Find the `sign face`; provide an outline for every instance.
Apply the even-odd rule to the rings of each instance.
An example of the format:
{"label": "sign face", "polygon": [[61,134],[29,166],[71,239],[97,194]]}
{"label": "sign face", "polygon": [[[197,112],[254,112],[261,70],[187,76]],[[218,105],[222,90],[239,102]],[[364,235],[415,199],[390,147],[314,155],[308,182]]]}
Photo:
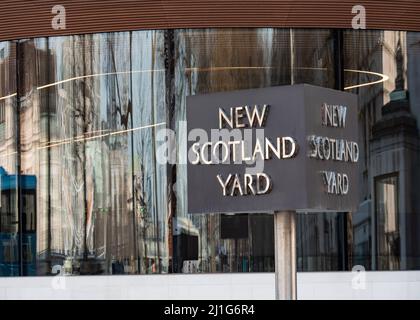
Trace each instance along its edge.
{"label": "sign face", "polygon": [[354,211],[358,205],[358,162],[359,158],[357,108],[357,96],[352,94],[325,88],[304,84],[300,85],[274,87],[192,96],[187,97],[188,159],[188,213],[257,213],[290,210],[317,212],[333,211],[344,212]]}

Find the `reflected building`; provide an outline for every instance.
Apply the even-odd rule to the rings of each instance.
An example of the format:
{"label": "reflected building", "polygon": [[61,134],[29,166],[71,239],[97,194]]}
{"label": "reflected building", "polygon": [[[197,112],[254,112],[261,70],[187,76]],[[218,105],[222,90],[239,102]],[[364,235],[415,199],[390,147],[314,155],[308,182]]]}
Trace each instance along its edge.
{"label": "reflected building", "polygon": [[407,57],[403,53],[402,43],[405,39],[399,36],[395,52],[395,62],[396,66],[395,89],[389,93],[389,100],[381,109],[381,117],[372,128],[372,138],[370,146],[371,160],[370,169],[372,178],[371,183],[374,192],[373,197],[375,226],[375,242],[373,248],[373,268],[380,270],[410,270],[419,268],[419,252],[417,244],[420,239],[418,233],[420,226],[420,221],[418,217],[419,208],[419,202],[416,196],[416,185],[420,177],[419,146],[419,131],[416,118],[411,112],[409,91],[405,88],[406,78],[405,74]]}
{"label": "reflected building", "polygon": [[[13,190],[2,188],[2,229],[10,239],[17,236],[20,215],[36,217],[36,227],[24,229],[36,234],[35,267],[25,269],[17,258],[13,264],[0,262],[10,272],[2,275],[51,275],[55,266],[63,266],[65,274],[142,274],[165,273],[274,272],[274,244],[273,215],[263,213],[231,215],[222,214],[192,215],[187,212],[186,159],[187,134],[186,125],[186,99],[189,95],[304,83],[351,92],[358,95],[359,109],[360,183],[356,186],[360,201],[358,212],[300,213],[297,221],[298,271],[332,271],[349,270],[356,264],[375,270],[404,270],[419,269],[419,201],[416,195],[419,180],[420,60],[420,34],[416,32],[256,28],[222,28],[137,31],[29,39],[18,43],[0,42],[0,157],[1,175],[13,179],[17,174],[28,179],[28,188],[16,184]],[[174,131],[172,148],[166,151],[162,128]],[[23,244],[15,243],[5,251],[8,258],[23,251]],[[30,190],[26,195],[15,196],[18,189]],[[161,161],[162,155],[175,158],[172,162]],[[16,65],[21,72],[17,80]]]}
{"label": "reflected building", "polygon": [[15,125],[16,121],[15,108],[16,99],[14,95],[16,91],[16,47],[11,43],[4,42],[0,44],[0,90],[1,94],[0,105],[0,148],[1,166],[7,171],[12,173],[16,171],[16,146]]}
{"label": "reflected building", "polygon": [[[419,36],[415,33],[380,31],[369,31],[366,42],[357,49],[349,50],[349,67],[355,67],[359,56],[361,66],[376,66],[370,70],[382,71],[389,78],[382,86],[374,86],[358,89],[360,117],[360,125],[363,139],[359,144],[362,149],[363,160],[360,174],[363,182],[359,188],[361,201],[358,212],[352,215],[353,235],[352,243],[353,249],[353,265],[363,265],[366,269],[379,270],[407,270],[418,269],[418,259],[419,253],[417,249],[419,222],[417,217],[419,209],[416,193],[419,171],[419,135],[417,111],[419,102],[412,101],[408,87],[414,88],[418,87],[418,81],[407,61],[418,61],[418,45],[413,40]],[[353,32],[353,39],[363,37],[363,33]]]}

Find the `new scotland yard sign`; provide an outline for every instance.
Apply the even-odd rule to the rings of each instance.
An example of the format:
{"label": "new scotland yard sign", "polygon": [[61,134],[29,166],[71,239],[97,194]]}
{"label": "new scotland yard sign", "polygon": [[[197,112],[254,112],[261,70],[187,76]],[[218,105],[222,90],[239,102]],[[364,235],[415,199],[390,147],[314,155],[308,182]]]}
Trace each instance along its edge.
{"label": "new scotland yard sign", "polygon": [[290,210],[319,212],[326,211],[337,211],[342,212],[353,211],[357,208],[358,164],[360,153],[358,143],[357,96],[352,94],[325,88],[304,84],[298,85],[274,87],[191,96],[187,97],[188,163],[188,213],[254,213]]}

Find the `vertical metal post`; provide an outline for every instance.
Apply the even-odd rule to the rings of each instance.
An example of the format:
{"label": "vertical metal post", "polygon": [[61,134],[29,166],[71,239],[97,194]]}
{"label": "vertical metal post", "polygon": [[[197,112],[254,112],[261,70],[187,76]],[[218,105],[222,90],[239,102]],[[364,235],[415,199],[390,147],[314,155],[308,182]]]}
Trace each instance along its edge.
{"label": "vertical metal post", "polygon": [[276,300],[296,300],[297,296],[296,265],[296,211],[282,211],[274,213],[274,221],[275,253],[275,270],[276,292]]}
{"label": "vertical metal post", "polygon": [[339,29],[332,30],[333,35],[334,57],[334,67],[335,89],[337,90],[344,91],[344,49],[343,51],[344,41],[343,30]]}
{"label": "vertical metal post", "polygon": [[[51,202],[52,185],[51,178],[51,148],[46,148],[47,156],[47,218],[47,255],[48,275],[52,270],[52,257],[51,253],[52,243],[52,222],[51,215],[52,217]],[[47,119],[47,139],[48,143],[51,143],[51,123],[52,119],[51,114],[51,104],[50,106],[51,92],[52,92],[51,87],[47,87],[46,90]],[[51,60],[52,60],[50,56],[51,52],[50,47],[49,36],[46,39],[46,73],[47,83],[51,83],[51,68],[50,70]]]}
{"label": "vertical metal post", "polygon": [[18,245],[19,267],[19,276],[25,276],[23,261],[23,213],[23,199],[22,195],[21,172],[21,161],[22,163],[21,154],[21,96],[24,91],[24,77],[22,68],[24,64],[24,53],[22,49],[22,44],[24,40],[17,40],[16,43],[16,91],[16,149],[17,153],[16,164],[16,179],[17,205],[16,207],[18,215]]}
{"label": "vertical metal post", "polygon": [[290,41],[290,84],[293,85],[295,84],[295,62],[294,43],[294,35],[292,27],[289,32],[290,38],[289,37]]}

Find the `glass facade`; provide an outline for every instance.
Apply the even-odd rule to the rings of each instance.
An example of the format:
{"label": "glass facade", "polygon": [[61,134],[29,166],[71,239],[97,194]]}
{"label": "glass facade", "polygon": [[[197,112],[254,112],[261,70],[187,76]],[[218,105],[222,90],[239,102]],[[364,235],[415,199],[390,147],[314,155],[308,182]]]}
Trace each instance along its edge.
{"label": "glass facade", "polygon": [[[65,274],[131,274],[213,272],[274,272],[274,241],[273,216],[261,213],[234,215],[191,215],[187,213],[186,158],[186,96],[197,94],[303,83],[353,92],[359,96],[360,160],[359,210],[351,213],[301,213],[297,219],[298,271],[327,271],[350,270],[355,265],[362,265],[369,270],[403,270],[420,269],[420,201],[417,196],[420,167],[420,146],[418,122],[420,115],[420,33],[389,31],[360,31],[285,29],[234,29],[159,30],[80,35],[0,42],[0,177],[1,181],[0,234],[0,276],[49,275],[60,265]],[[174,130],[173,160],[166,163],[159,161],[165,142],[162,137],[166,129]]]}

